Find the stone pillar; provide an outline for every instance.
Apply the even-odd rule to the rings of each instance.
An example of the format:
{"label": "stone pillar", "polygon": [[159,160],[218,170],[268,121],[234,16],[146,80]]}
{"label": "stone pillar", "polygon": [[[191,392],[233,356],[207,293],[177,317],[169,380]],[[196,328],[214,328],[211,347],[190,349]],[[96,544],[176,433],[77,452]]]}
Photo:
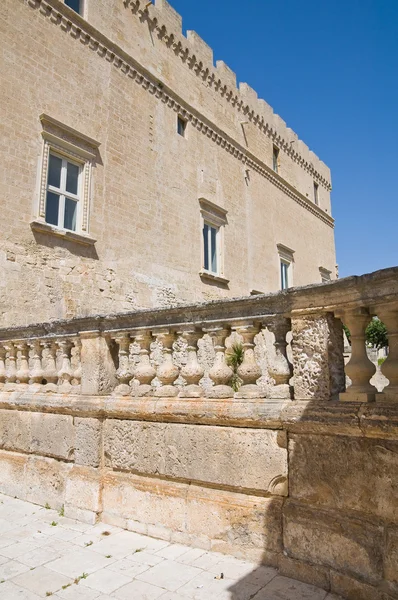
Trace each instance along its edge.
{"label": "stone pillar", "polygon": [[232,369],[226,364],[225,355],[225,340],[230,334],[230,328],[216,327],[215,328],[205,329],[203,331],[212,337],[215,351],[215,361],[208,374],[210,378],[214,383],[214,387],[209,390],[206,395],[210,398],[232,398],[234,395],[234,391],[230,384],[233,373]]}
{"label": "stone pillar", "polygon": [[80,338],[76,338],[78,339],[74,339],[75,355],[76,367],[73,372],[73,377],[72,382],[76,392],[80,393],[81,389],[82,368],[81,361],[81,342]]}
{"label": "stone pillar", "polygon": [[389,350],[388,357],[382,365],[381,370],[384,376],[388,378],[389,384],[383,391],[383,393],[377,395],[377,400],[384,400],[398,402],[398,307],[383,308],[377,311],[378,317],[386,324],[389,346]]}
{"label": "stone pillar", "polygon": [[71,354],[72,344],[69,339],[60,339],[58,342],[61,352],[61,366],[58,375],[59,384],[58,391],[62,393],[66,393],[70,392],[72,387],[71,382],[73,375],[71,364]]}
{"label": "stone pillar", "polygon": [[347,374],[351,380],[352,384],[345,393],[340,394],[340,401],[357,402],[371,402],[375,400],[376,388],[370,384],[370,380],[376,371],[375,365],[369,360],[366,350],[366,337],[365,332],[368,325],[371,320],[371,316],[367,309],[361,308],[354,310],[341,312],[339,315],[344,323],[350,331],[351,337],[351,357],[345,368]]}
{"label": "stone pillar", "polygon": [[8,355],[8,365],[6,371],[6,382],[5,391],[10,391],[14,390],[17,378],[17,370],[16,365],[17,349],[14,343],[10,342],[11,343],[7,343],[6,348]]}
{"label": "stone pillar", "polygon": [[261,326],[250,323],[236,328],[237,333],[242,336],[243,340],[242,344],[244,352],[243,360],[237,371],[238,375],[243,382],[238,392],[235,393],[235,397],[243,399],[248,398],[261,398],[265,397],[265,393],[256,383],[261,376],[262,372],[260,367],[256,360],[254,350],[255,346],[254,342],[254,338],[259,332]]}
{"label": "stone pillar", "polygon": [[156,371],[150,362],[150,348],[152,340],[152,336],[150,332],[144,332],[135,336],[135,341],[140,347],[140,360],[135,370],[134,377],[139,385],[134,390],[134,394],[139,397],[148,396],[152,395],[153,391],[153,388],[151,384],[156,375]]}
{"label": "stone pillar", "polygon": [[106,395],[112,392],[117,385],[115,361],[112,356],[111,349],[111,339],[104,336],[98,331],[90,331],[80,333],[81,347],[81,366],[82,370],[81,381],[81,393],[85,395]]}
{"label": "stone pillar", "polygon": [[293,391],[289,383],[292,375],[292,367],[287,358],[287,343],[286,338],[287,334],[291,329],[291,320],[282,316],[277,316],[270,322],[265,323],[270,331],[274,334],[275,338],[274,346],[275,348],[275,355],[270,358],[268,365],[268,369],[269,375],[274,379],[275,384],[270,391],[270,398],[291,398]]}
{"label": "stone pillar", "polygon": [[0,388],[1,390],[4,386],[6,379],[6,371],[5,364],[6,354],[6,350],[1,344],[0,346]]}
{"label": "stone pillar", "polygon": [[29,391],[34,393],[42,391],[42,385],[43,377],[44,373],[42,367],[42,346],[40,340],[34,340],[30,345],[33,353],[32,358],[32,368],[30,372],[30,384]]}
{"label": "stone pillar", "polygon": [[178,388],[173,385],[173,384],[179,375],[179,369],[174,365],[172,356],[173,350],[173,344],[175,340],[175,333],[168,330],[164,330],[162,331],[156,332],[156,337],[157,341],[162,343],[163,347],[162,353],[163,355],[163,361],[159,366],[156,372],[157,377],[161,383],[161,386],[155,390],[155,396],[160,397],[175,397],[178,393]]}
{"label": "stone pillar", "polygon": [[20,352],[19,367],[16,375],[17,381],[20,387],[28,388],[29,378],[29,345],[25,342],[21,342],[17,347]]}
{"label": "stone pillar", "polygon": [[343,336],[342,323],[330,313],[322,314],[301,315],[300,313],[292,313],[292,343],[294,390],[294,399],[299,400],[306,400],[325,401],[338,399],[339,393],[345,390],[345,381],[343,347]]}
{"label": "stone pillar", "polygon": [[114,390],[113,395],[129,396],[131,391],[129,383],[132,378],[132,374],[130,368],[130,338],[129,334],[123,334],[115,338],[115,340],[118,346],[118,350],[119,366],[116,372],[116,376],[120,384]]}
{"label": "stone pillar", "polygon": [[186,398],[197,398],[203,396],[203,390],[199,384],[200,379],[204,376],[204,370],[200,365],[197,358],[198,342],[202,335],[202,333],[195,330],[195,328],[191,326],[190,328],[179,332],[179,334],[187,341],[187,363],[182,367],[181,372],[182,377],[186,380],[187,385],[182,388],[179,394],[179,397]]}
{"label": "stone pillar", "polygon": [[46,355],[46,361],[44,371],[43,378],[46,383],[44,386],[43,391],[48,392],[57,392],[58,374],[56,362],[57,356],[57,344],[53,341],[45,341],[44,344],[44,348],[47,350]]}

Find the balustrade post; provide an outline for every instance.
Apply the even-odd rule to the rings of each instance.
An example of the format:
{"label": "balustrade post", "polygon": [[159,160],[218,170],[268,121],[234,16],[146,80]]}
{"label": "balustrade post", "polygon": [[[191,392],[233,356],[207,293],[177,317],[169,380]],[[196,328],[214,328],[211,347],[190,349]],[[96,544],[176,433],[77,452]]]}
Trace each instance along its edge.
{"label": "balustrade post", "polygon": [[289,383],[292,376],[292,367],[287,357],[287,344],[286,337],[291,328],[291,320],[282,316],[276,316],[272,321],[264,323],[275,336],[274,346],[275,348],[275,356],[271,357],[268,364],[268,369],[269,375],[274,379],[275,384],[270,391],[270,398],[291,398],[293,390]]}
{"label": "balustrade post", "polygon": [[161,387],[157,388],[154,395],[158,397],[175,397],[178,393],[178,388],[173,385],[179,375],[179,370],[176,365],[174,365],[172,356],[173,350],[173,344],[175,340],[175,333],[168,330],[156,331],[156,337],[157,341],[162,343],[163,347],[162,353],[163,355],[163,361],[159,366],[156,372],[157,377],[161,383]]}
{"label": "balustrade post", "polygon": [[6,354],[6,350],[4,346],[0,345],[0,388],[1,390],[4,386],[6,379],[6,371],[5,364]]}
{"label": "balustrade post", "polygon": [[17,347],[20,352],[20,362],[19,367],[16,374],[17,382],[20,387],[27,388],[29,381],[29,345],[25,342],[21,342]]}
{"label": "balustrade post", "polygon": [[8,355],[8,364],[6,370],[6,380],[5,391],[11,391],[15,390],[15,386],[17,378],[17,369],[16,365],[17,353],[17,349],[14,343],[10,341],[5,347],[7,351]]}
{"label": "balustrade post", "polygon": [[352,381],[352,385],[347,388],[346,392],[340,394],[340,401],[357,402],[371,402],[375,401],[376,388],[370,384],[370,380],[376,371],[375,365],[369,360],[366,350],[366,329],[372,317],[367,309],[363,308],[349,311],[344,311],[337,313],[350,331],[351,337],[351,357],[345,368],[347,374]]}
{"label": "balustrade post", "polygon": [[59,385],[58,390],[59,392],[64,393],[70,392],[72,387],[71,382],[73,376],[73,372],[71,366],[71,351],[73,344],[69,339],[62,339],[57,342],[61,350],[61,367],[58,374]]}
{"label": "balustrade post", "polygon": [[389,381],[389,385],[385,387],[382,393],[377,395],[377,400],[384,400],[398,402],[398,307],[384,307],[377,311],[377,313],[380,319],[386,326],[389,346],[389,350],[387,358],[381,366],[381,370],[383,374]]}
{"label": "balustrade post", "polygon": [[76,391],[80,392],[81,390],[82,366],[81,365],[81,346],[82,346],[80,338],[76,338],[73,340],[75,351],[75,357],[76,367],[73,372],[73,380],[72,378],[73,387],[76,388]]}
{"label": "balustrade post", "polygon": [[230,335],[231,331],[229,328],[221,327],[213,327],[215,328],[203,329],[204,332],[209,334],[213,340],[215,355],[215,360],[213,365],[208,374],[214,385],[211,389],[207,391],[206,396],[210,398],[232,398],[234,395],[234,391],[230,384],[233,374],[233,370],[226,364],[225,355],[225,344],[226,338]]}
{"label": "balustrade post", "polygon": [[152,336],[150,332],[144,332],[136,335],[135,337],[135,341],[140,347],[139,356],[140,354],[139,362],[135,369],[134,378],[138,383],[139,385],[134,388],[134,395],[140,397],[153,395],[153,388],[151,384],[156,375],[156,369],[151,365],[150,358],[150,348],[152,340]]}
{"label": "balustrade post", "polygon": [[57,392],[58,388],[57,384],[58,382],[58,373],[56,361],[57,359],[57,345],[55,341],[45,341],[44,344],[44,348],[46,351],[45,362],[45,366],[43,376],[44,381],[46,382],[44,386],[43,391],[48,392]]}
{"label": "balustrade post", "polygon": [[243,360],[237,371],[238,375],[243,382],[238,392],[234,393],[236,398],[264,398],[266,394],[256,382],[261,377],[262,373],[261,369],[255,357],[254,347],[255,349],[254,339],[260,330],[260,325],[255,325],[251,323],[236,328],[237,333],[242,336],[243,340],[242,344],[244,352]]}
{"label": "balustrade post", "polygon": [[322,401],[337,400],[340,393],[345,390],[345,380],[343,346],[343,335],[342,322],[331,313],[319,314],[304,314],[300,311],[293,311],[291,316],[292,322],[292,343],[294,390],[294,399],[299,400],[309,400]]}
{"label": "balustrade post", "polygon": [[129,357],[130,357],[130,338],[129,334],[123,334],[116,337],[115,340],[118,346],[118,350],[119,366],[116,372],[116,376],[120,384],[115,389],[113,393],[116,395],[127,396],[132,392],[129,383],[133,376],[131,372]]}
{"label": "balustrade post", "polygon": [[30,372],[30,384],[29,391],[34,393],[42,390],[42,385],[43,377],[44,373],[42,367],[42,346],[40,340],[35,340],[29,344],[33,352],[32,359],[32,368]]}
{"label": "balustrade post", "polygon": [[182,377],[186,380],[187,385],[182,388],[179,394],[179,397],[186,398],[197,398],[203,396],[203,390],[199,384],[200,381],[204,374],[204,370],[199,363],[197,358],[198,344],[198,340],[203,336],[201,332],[196,331],[194,327],[190,327],[182,330],[179,333],[184,340],[185,338],[187,345],[187,363],[182,367],[181,372]]}

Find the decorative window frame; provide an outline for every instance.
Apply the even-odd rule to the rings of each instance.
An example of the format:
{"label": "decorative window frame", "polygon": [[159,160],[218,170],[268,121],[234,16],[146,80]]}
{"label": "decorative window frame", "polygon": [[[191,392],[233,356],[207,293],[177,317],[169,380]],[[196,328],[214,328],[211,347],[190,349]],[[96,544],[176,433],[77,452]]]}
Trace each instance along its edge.
{"label": "decorative window frame", "polygon": [[294,277],[294,271],[293,267],[294,263],[294,255],[295,251],[288,247],[282,244],[277,244],[278,258],[278,271],[279,283],[280,289],[282,289],[281,272],[281,263],[288,264],[288,288],[293,287]]}
{"label": "decorative window frame", "polygon": [[332,271],[329,270],[323,267],[319,267],[319,270],[321,278],[321,282],[323,283],[327,283],[331,281],[332,281],[331,274],[332,276]]}
{"label": "decorative window frame", "polygon": [[[200,228],[201,250],[201,268],[199,274],[201,278],[211,280],[219,283],[228,284],[229,280],[224,276],[224,229],[228,222],[227,219],[227,215],[228,211],[208,200],[204,198],[199,198],[201,218]],[[218,255],[218,271],[216,274],[211,271],[205,269],[203,265],[204,250],[203,229],[205,223],[213,227],[218,229],[217,237]]]}
{"label": "decorative window frame", "polygon": [[[40,180],[37,208],[35,218],[31,224],[33,230],[51,233],[72,238],[83,243],[91,244],[96,242],[89,235],[90,200],[92,184],[92,172],[96,162],[100,143],[43,113],[40,118],[43,129],[41,133],[43,140],[43,145],[41,161]],[[79,229],[75,232],[69,231],[47,223],[45,219],[46,213],[47,181],[48,181],[49,159],[51,152],[81,165],[81,194],[78,219]]]}

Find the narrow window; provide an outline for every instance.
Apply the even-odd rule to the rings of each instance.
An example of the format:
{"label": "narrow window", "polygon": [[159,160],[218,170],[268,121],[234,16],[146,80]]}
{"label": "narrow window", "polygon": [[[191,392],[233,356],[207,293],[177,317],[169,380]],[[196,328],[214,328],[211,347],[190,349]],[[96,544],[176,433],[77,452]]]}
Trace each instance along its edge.
{"label": "narrow window", "polygon": [[65,4],[79,14],[83,13],[82,12],[82,0],[64,0]]}
{"label": "narrow window", "polygon": [[289,285],[289,270],[290,264],[287,262],[283,260],[280,261],[281,273],[281,289],[283,290],[288,289]]}
{"label": "narrow window", "polygon": [[317,206],[319,205],[319,198],[318,189],[319,187],[317,183],[315,181],[314,184],[314,201]]}
{"label": "narrow window", "polygon": [[62,229],[66,229],[72,231],[76,231],[80,196],[80,178],[81,168],[80,166],[50,152],[49,161],[45,218],[46,222]]}
{"label": "narrow window", "polygon": [[279,171],[279,149],[275,146],[273,146],[273,169],[277,174]]}
{"label": "narrow window", "polygon": [[218,246],[219,228],[215,227],[210,224],[205,222],[203,228],[203,246],[204,250],[203,263],[203,268],[208,271],[214,274],[218,274],[219,269],[218,250]]}
{"label": "narrow window", "polygon": [[179,116],[178,115],[177,127],[177,131],[180,136],[185,137],[186,133],[186,127],[187,123],[184,119]]}

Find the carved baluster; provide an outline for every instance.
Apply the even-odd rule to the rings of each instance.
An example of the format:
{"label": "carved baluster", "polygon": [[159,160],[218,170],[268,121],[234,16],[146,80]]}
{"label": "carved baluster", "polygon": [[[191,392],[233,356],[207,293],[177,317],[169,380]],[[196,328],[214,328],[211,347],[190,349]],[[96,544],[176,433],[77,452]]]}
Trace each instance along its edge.
{"label": "carved baluster", "polygon": [[376,371],[375,365],[369,360],[366,350],[366,338],[365,331],[371,319],[369,312],[364,308],[355,310],[343,312],[341,316],[343,323],[349,328],[351,335],[351,358],[345,368],[347,375],[351,378],[352,384],[347,390],[339,396],[341,401],[367,402],[371,402],[375,400],[376,388],[369,382]]}
{"label": "carved baluster", "polygon": [[58,390],[62,393],[63,392],[70,392],[72,387],[71,382],[73,376],[73,372],[71,366],[71,350],[73,345],[69,339],[62,339],[58,341],[61,352],[61,367],[58,374],[58,382],[59,386]]}
{"label": "carved baluster", "polygon": [[24,387],[27,387],[29,382],[29,345],[25,342],[21,342],[17,347],[20,352],[20,362],[18,370],[16,375],[17,379],[17,383]]}
{"label": "carved baluster", "polygon": [[291,323],[290,319],[283,317],[275,317],[272,321],[266,323],[269,330],[274,334],[275,338],[274,344],[275,350],[275,356],[271,357],[269,361],[268,368],[269,375],[274,379],[275,383],[270,392],[270,397],[275,398],[292,398],[292,389],[289,383],[292,373],[292,368],[288,360],[286,351],[287,345],[286,337],[291,328]]}
{"label": "carved baluster", "polygon": [[158,342],[162,342],[163,348],[163,361],[159,366],[156,373],[158,378],[161,382],[161,386],[155,390],[155,396],[160,397],[175,397],[178,393],[178,388],[172,385],[179,376],[179,369],[174,365],[172,356],[173,350],[173,343],[175,340],[175,333],[168,330],[164,330],[162,331],[156,332],[156,338]]}
{"label": "carved baluster", "polygon": [[244,356],[241,365],[237,368],[237,373],[243,383],[238,391],[235,395],[236,398],[261,398],[265,397],[265,393],[256,382],[261,377],[262,373],[261,369],[255,357],[254,349],[255,347],[254,338],[259,332],[261,326],[250,323],[244,326],[240,326],[236,328],[237,333],[241,335],[243,339],[243,344]]}
{"label": "carved baluster", "polygon": [[81,352],[82,344],[80,338],[77,338],[73,340],[75,351],[75,360],[76,366],[73,372],[73,384],[76,389],[75,392],[80,392],[81,381],[82,373],[81,356]]}
{"label": "carved baluster", "polygon": [[43,391],[48,392],[57,392],[58,388],[57,386],[58,380],[58,372],[56,363],[57,355],[57,346],[56,342],[52,341],[45,341],[44,344],[44,348],[46,351],[45,365],[43,377],[45,384]]}
{"label": "carved baluster", "polygon": [[232,369],[226,364],[225,355],[225,340],[230,334],[230,328],[217,327],[209,329],[202,330],[207,333],[212,337],[215,351],[215,361],[208,374],[210,378],[214,382],[214,387],[209,390],[206,395],[210,398],[230,398],[234,396],[234,391],[230,384],[233,374]]}
{"label": "carved baluster", "polygon": [[389,352],[387,358],[381,367],[381,371],[389,381],[389,385],[384,389],[382,394],[378,394],[377,399],[379,399],[398,402],[398,308],[387,308],[389,307],[378,310],[378,315],[381,320],[386,325],[389,345]]}
{"label": "carved baluster", "polygon": [[42,384],[44,373],[42,367],[42,346],[40,340],[34,340],[30,345],[33,353],[32,356],[32,368],[30,372],[30,386],[29,390],[32,392],[37,392],[42,390]]}
{"label": "carved baluster", "polygon": [[118,354],[119,358],[119,366],[116,372],[116,376],[119,382],[119,384],[114,391],[115,395],[127,396],[130,395],[131,389],[129,383],[132,378],[129,359],[130,353],[130,338],[129,334],[123,334],[115,338],[115,340],[119,348]]}
{"label": "carved baluster", "polygon": [[197,398],[203,396],[203,390],[198,383],[204,374],[204,370],[200,365],[197,358],[198,342],[202,335],[201,332],[196,331],[194,327],[190,327],[187,329],[182,329],[179,333],[187,343],[187,363],[182,367],[181,372],[182,377],[186,380],[187,385],[183,387],[179,394],[179,397],[186,398]]}
{"label": "carved baluster", "polygon": [[8,365],[6,371],[6,391],[10,390],[10,391],[15,389],[15,385],[17,378],[17,369],[16,365],[17,353],[17,349],[14,343],[12,342],[7,344],[6,348],[8,355]]}
{"label": "carved baluster", "polygon": [[150,362],[150,347],[152,340],[152,336],[150,332],[145,332],[136,335],[135,340],[140,347],[140,359],[134,374],[135,380],[137,380],[139,384],[135,389],[135,395],[140,397],[152,395],[153,391],[151,384],[156,375],[156,371]]}
{"label": "carved baluster", "polygon": [[6,371],[5,364],[6,354],[6,350],[4,346],[0,345],[0,388],[3,388],[6,380]]}

